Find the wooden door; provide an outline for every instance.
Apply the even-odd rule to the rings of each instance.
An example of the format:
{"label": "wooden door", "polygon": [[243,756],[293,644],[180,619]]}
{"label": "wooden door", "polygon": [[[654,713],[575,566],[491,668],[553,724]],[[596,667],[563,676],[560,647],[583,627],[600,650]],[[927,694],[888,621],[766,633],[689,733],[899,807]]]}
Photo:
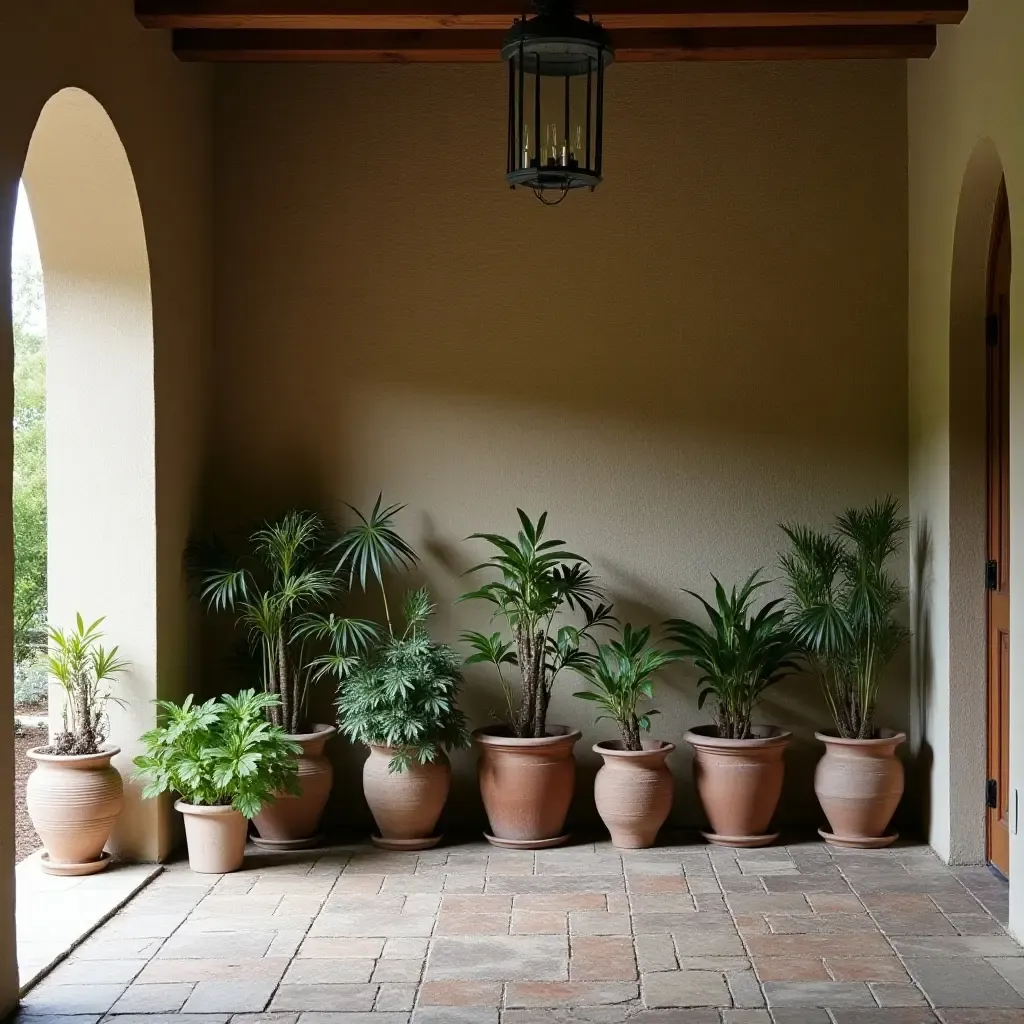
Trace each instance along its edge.
{"label": "wooden door", "polygon": [[1011,270],[1010,229],[1005,185],[1001,188],[993,230],[986,332],[987,350],[988,525],[987,604],[988,769],[987,854],[990,863],[1006,876],[1009,872],[1009,824],[1010,820],[1009,751],[1010,535],[1009,470],[1009,294]]}

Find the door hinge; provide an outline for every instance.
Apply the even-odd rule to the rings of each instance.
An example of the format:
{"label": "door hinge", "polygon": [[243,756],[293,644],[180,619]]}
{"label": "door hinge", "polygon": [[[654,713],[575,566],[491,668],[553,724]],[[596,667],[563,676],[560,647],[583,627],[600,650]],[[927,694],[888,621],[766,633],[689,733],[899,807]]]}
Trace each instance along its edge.
{"label": "door hinge", "polygon": [[987,560],[985,567],[985,585],[987,590],[994,591],[998,589],[999,578],[998,563],[994,560]]}
{"label": "door hinge", "polygon": [[997,347],[1000,339],[1000,322],[998,314],[989,314],[986,319],[986,340],[989,347]]}
{"label": "door hinge", "polygon": [[986,786],[986,808],[998,809],[998,783],[996,779],[988,779]]}

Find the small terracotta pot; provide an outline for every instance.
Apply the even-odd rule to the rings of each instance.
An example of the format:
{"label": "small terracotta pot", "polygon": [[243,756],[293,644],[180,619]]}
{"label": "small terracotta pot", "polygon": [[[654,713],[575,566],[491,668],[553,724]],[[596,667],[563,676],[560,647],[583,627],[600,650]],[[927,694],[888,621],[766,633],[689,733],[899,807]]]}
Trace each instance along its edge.
{"label": "small terracotta pot", "polygon": [[653,846],[659,830],[669,815],[673,800],[673,777],[665,761],[668,755],[675,750],[674,744],[656,740],[642,741],[643,751],[627,751],[621,741],[605,741],[594,745],[593,750],[602,756],[604,763],[595,777],[594,795],[598,813],[609,831],[615,848],[640,849]]}
{"label": "small terracotta pot", "polygon": [[791,733],[774,727],[754,727],[751,738],[742,740],[720,738],[714,725],[690,730],[685,737],[695,751],[694,772],[696,787],[713,831],[703,835],[711,844],[744,848],[766,846],[778,838],[778,833],[769,833],[769,827],[781,795],[784,776],[784,752],[791,739]]}
{"label": "small terracotta pot", "polygon": [[535,849],[562,845],[568,840],[564,827],[575,785],[575,762],[573,747],[583,734],[563,726],[548,726],[548,736],[540,738],[516,738],[506,726],[477,729],[472,736],[480,750],[478,772],[481,795],[491,828],[486,838],[494,845],[523,849]]}
{"label": "small terracotta pot", "polygon": [[393,748],[372,745],[363,769],[364,794],[379,830],[379,835],[371,837],[374,844],[386,849],[430,849],[441,840],[434,832],[448,797],[451,781],[451,769],[447,756],[437,762],[413,765],[402,772],[389,772],[389,764],[395,753]]}
{"label": "small terracotta pot", "polygon": [[333,766],[324,753],[325,744],[337,731],[335,727],[328,725],[315,725],[313,733],[292,735],[286,737],[303,748],[298,757],[298,782],[301,792],[298,796],[279,795],[272,804],[266,804],[254,821],[260,837],[254,841],[259,845],[271,848],[295,849],[315,845],[321,817],[330,795],[333,782]]}
{"label": "small terracotta pot", "polygon": [[905,733],[879,729],[877,738],[868,740],[844,739],[833,735],[816,733],[816,738],[825,744],[826,750],[815,771],[815,792],[831,826],[832,832],[821,831],[821,835],[832,845],[855,848],[880,848],[889,845],[898,837],[898,833],[884,834],[897,808],[904,790],[904,768],[895,751],[906,738]]}
{"label": "small terracotta pot", "polygon": [[190,868],[196,873],[213,874],[230,873],[242,867],[249,823],[242,814],[229,806],[206,806],[192,805],[180,800],[173,805],[183,816],[187,842]]}
{"label": "small terracotta pot", "polygon": [[45,848],[42,868],[46,873],[66,875],[90,874],[104,869],[111,859],[103,850],[123,803],[123,780],[110,760],[121,751],[117,746],[106,746],[100,753],[92,755],[57,755],[40,753],[40,748],[31,748],[26,755],[37,763],[27,782],[26,803],[32,823]]}

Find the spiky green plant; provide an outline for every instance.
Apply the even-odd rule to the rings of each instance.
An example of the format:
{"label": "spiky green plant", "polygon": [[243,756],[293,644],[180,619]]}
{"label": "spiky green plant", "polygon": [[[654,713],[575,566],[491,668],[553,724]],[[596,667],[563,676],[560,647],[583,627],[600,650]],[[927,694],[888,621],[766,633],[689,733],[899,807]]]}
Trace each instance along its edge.
{"label": "spiky green plant", "polygon": [[876,706],[883,671],[911,634],[896,615],[906,596],[906,589],[886,567],[899,552],[910,521],[903,516],[900,503],[891,496],[862,509],[851,508],[836,517],[832,534],[796,525],[783,525],[791,548],[780,557],[789,592],[788,607],[790,623],[821,683],[826,701],[841,737],[863,739],[874,736]]}
{"label": "spiky green plant", "polygon": [[447,751],[468,746],[470,741],[465,718],[457,703],[462,680],[459,658],[449,646],[432,641],[426,624],[435,609],[425,588],[407,593],[403,610],[405,631],[385,636],[339,683],[337,706],[342,733],[355,742],[392,748],[393,754],[389,767],[392,772],[401,772],[413,765],[439,761]]}
{"label": "spiky green plant", "polygon": [[635,630],[628,622],[622,630],[621,638],[600,645],[595,660],[579,668],[578,672],[594,688],[574,693],[575,697],[596,703],[604,713],[596,720],[611,719],[619,726],[625,750],[642,751],[641,731],[651,732],[651,717],[660,713],[651,708],[638,715],[638,707],[641,701],[653,699],[653,676],[679,657],[674,653],[649,647],[651,627]]}
{"label": "spiky green plant", "polygon": [[[548,514],[544,512],[535,523],[520,509],[518,515],[522,526],[515,539],[496,534],[474,534],[470,539],[484,540],[496,550],[490,559],[468,571],[490,570],[500,577],[461,597],[459,601],[482,600],[495,607],[494,617],[504,618],[513,638],[506,641],[500,633],[463,632],[462,639],[476,652],[465,663],[490,663],[496,668],[508,708],[509,726],[518,737],[543,737],[546,733],[547,709],[557,676],[566,668],[578,670],[592,663],[595,655],[584,647],[585,642],[595,645],[594,629],[615,621],[610,605],[601,603],[601,592],[585,558],[565,549],[565,541],[543,538]],[[518,668],[523,683],[517,709],[513,685],[504,672],[504,665]],[[566,610],[582,613],[583,625],[565,624],[556,627],[555,618]]]}
{"label": "spiky green plant", "polygon": [[710,630],[686,619],[671,619],[666,624],[666,635],[673,641],[680,656],[691,659],[702,674],[699,680],[698,709],[702,709],[708,700],[712,701],[711,714],[720,738],[745,739],[750,737],[753,711],[763,698],[767,689],[798,668],[799,645],[786,625],[781,599],[767,602],[755,613],[750,608],[757,593],[768,581],[759,579],[759,569],[738,588],[734,586],[727,592],[715,575],[715,605],[711,604],[695,591],[683,591],[702,603],[710,623]]}

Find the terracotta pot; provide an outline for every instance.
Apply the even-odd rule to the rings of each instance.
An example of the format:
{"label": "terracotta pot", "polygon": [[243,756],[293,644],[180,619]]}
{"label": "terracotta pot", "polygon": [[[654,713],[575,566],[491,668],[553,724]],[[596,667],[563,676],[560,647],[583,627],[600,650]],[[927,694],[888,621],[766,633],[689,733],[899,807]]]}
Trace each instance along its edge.
{"label": "terracotta pot", "polygon": [[833,735],[816,733],[816,738],[825,744],[826,752],[817,765],[815,776],[815,792],[831,826],[831,833],[822,830],[821,835],[832,845],[856,848],[879,848],[892,844],[898,833],[884,834],[895,812],[904,791],[904,770],[895,750],[906,738],[905,733],[879,729],[878,738],[866,740],[843,739]]}
{"label": "terracotta pot", "polygon": [[121,751],[117,746],[106,746],[100,753],[92,755],[64,755],[42,754],[39,747],[28,750],[26,755],[37,763],[28,780],[26,795],[27,808],[34,827],[45,848],[42,866],[46,873],[69,875],[92,874],[106,867],[111,858],[103,850],[123,802],[123,783],[120,774],[111,764],[111,758]]}
{"label": "terracotta pot", "polygon": [[653,846],[659,830],[669,815],[673,800],[673,777],[665,762],[668,755],[675,750],[674,744],[656,740],[642,741],[643,751],[626,751],[621,741],[605,741],[594,745],[593,750],[602,756],[604,762],[595,779],[594,795],[598,813],[609,831],[615,848],[640,849]]}
{"label": "terracotta pot", "polygon": [[267,804],[254,820],[259,836],[255,841],[259,845],[272,848],[300,848],[315,845],[321,817],[330,795],[333,782],[333,766],[324,753],[325,744],[337,731],[335,727],[328,725],[315,725],[313,733],[292,735],[286,737],[303,748],[298,758],[298,783],[302,792],[297,796],[285,794],[276,798],[274,804]]}
{"label": "terracotta pot", "polygon": [[769,833],[769,827],[781,794],[784,775],[784,752],[791,739],[791,733],[774,727],[755,727],[749,740],[721,739],[713,725],[690,730],[685,737],[695,750],[694,772],[696,787],[712,830],[703,836],[712,844],[733,847],[758,847],[768,845],[778,837],[778,833]]}
{"label": "terracotta pot", "polygon": [[562,726],[548,726],[548,735],[542,738],[515,738],[506,726],[479,729],[472,735],[480,750],[478,772],[481,795],[491,828],[486,838],[495,845],[524,849],[536,849],[564,844],[568,838],[563,831],[575,785],[575,762],[573,747],[583,734]]}
{"label": "terracotta pot", "polygon": [[248,827],[248,823],[242,814],[230,807],[192,805],[180,800],[173,805],[183,816],[187,842],[190,868],[196,873],[215,874],[228,873],[238,870],[243,864]]}
{"label": "terracotta pot", "polygon": [[395,752],[392,748],[372,745],[363,769],[364,794],[379,830],[379,835],[371,837],[374,844],[387,849],[428,849],[437,845],[440,839],[434,832],[450,792],[451,770],[447,757],[435,763],[415,764],[402,772],[390,773],[389,764]]}

